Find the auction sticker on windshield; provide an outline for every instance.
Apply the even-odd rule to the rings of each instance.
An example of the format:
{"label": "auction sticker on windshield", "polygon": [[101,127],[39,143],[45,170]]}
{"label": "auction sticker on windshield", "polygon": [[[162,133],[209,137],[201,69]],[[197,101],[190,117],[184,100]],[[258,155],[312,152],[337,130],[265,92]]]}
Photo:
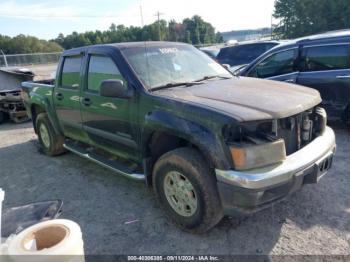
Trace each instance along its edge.
{"label": "auction sticker on windshield", "polygon": [[175,53],[179,52],[180,51],[176,48],[160,48],[159,50],[162,54]]}

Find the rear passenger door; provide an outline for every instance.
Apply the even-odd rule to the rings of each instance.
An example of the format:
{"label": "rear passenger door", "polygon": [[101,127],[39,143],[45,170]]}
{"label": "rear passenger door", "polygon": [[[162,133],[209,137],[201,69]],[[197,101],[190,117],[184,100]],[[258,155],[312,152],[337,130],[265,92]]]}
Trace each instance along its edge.
{"label": "rear passenger door", "polygon": [[300,67],[302,71],[299,76],[298,83],[310,87],[317,89],[320,93],[323,100],[323,103],[330,115],[339,115],[350,102],[350,43],[346,44],[335,44],[307,46],[307,45],[303,47]]}
{"label": "rear passenger door", "polygon": [[270,55],[261,61],[256,64],[254,68],[252,68],[248,74],[249,77],[254,77],[267,79],[271,80],[282,81],[290,83],[296,83],[298,78],[299,74],[296,63],[298,55],[298,48],[291,49],[277,52]]}
{"label": "rear passenger door", "polygon": [[63,57],[63,59],[57,79],[53,97],[55,108],[60,125],[63,130],[65,136],[77,140],[82,141],[87,140],[83,138],[85,134],[82,129],[80,106],[80,97],[81,75],[83,56],[79,51],[77,54],[71,54]]}
{"label": "rear passenger door", "polygon": [[95,146],[103,149],[113,154],[116,154],[124,158],[133,159],[137,160],[136,152],[137,144],[137,129],[132,127],[136,116],[137,105],[133,98],[128,99],[109,97],[102,97],[99,92],[101,82],[105,80],[119,79],[123,81],[125,88],[130,88],[126,80],[122,75],[114,59],[107,54],[95,51],[88,54],[87,61],[84,84],[82,92],[82,119],[84,128],[90,139],[90,143]]}

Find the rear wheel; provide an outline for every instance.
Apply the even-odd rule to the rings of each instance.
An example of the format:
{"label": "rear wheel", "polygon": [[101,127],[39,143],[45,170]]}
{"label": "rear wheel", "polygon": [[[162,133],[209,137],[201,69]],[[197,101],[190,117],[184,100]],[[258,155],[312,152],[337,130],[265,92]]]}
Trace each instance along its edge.
{"label": "rear wheel", "polygon": [[194,233],[202,233],[207,231],[218,223],[223,216],[223,213],[217,189],[215,176],[211,173],[208,166],[198,151],[190,148],[180,148],[165,154],[156,162],[153,173],[153,183],[155,192],[168,217],[184,230]]}
{"label": "rear wheel", "polygon": [[38,137],[42,151],[46,154],[50,156],[53,156],[62,154],[65,150],[63,146],[64,139],[63,136],[59,135],[56,134],[50,122],[46,113],[42,113],[37,116],[36,121],[36,128],[38,135]]}

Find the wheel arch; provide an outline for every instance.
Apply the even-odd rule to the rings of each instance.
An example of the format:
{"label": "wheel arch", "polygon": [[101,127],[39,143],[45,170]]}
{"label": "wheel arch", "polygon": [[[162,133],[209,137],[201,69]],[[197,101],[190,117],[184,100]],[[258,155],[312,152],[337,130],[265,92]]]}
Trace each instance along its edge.
{"label": "wheel arch", "polygon": [[39,100],[35,100],[30,106],[30,111],[35,133],[37,133],[36,122],[37,116],[41,113],[47,113],[49,120],[56,134],[62,134],[61,130],[56,120],[55,116],[51,115],[54,114],[53,110],[50,110],[50,106],[44,101]]}
{"label": "wheel arch", "polygon": [[230,164],[227,160],[225,153],[218,137],[207,128],[201,125],[165,112],[157,112],[148,115],[146,121],[145,131],[143,135],[143,146],[144,168],[147,178],[147,183],[151,182],[151,177],[154,164],[158,160],[160,156],[170,151],[180,147],[191,147],[197,150],[207,162],[212,169],[217,168],[224,170],[230,168]]}

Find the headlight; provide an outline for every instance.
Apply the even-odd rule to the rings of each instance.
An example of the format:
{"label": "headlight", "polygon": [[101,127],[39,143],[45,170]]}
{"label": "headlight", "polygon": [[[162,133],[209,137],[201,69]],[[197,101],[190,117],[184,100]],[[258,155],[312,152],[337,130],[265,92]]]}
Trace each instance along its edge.
{"label": "headlight", "polygon": [[255,145],[232,145],[230,148],[231,153],[234,164],[236,170],[247,170],[266,166],[279,163],[286,159],[286,153],[285,144],[283,138],[273,142]]}

